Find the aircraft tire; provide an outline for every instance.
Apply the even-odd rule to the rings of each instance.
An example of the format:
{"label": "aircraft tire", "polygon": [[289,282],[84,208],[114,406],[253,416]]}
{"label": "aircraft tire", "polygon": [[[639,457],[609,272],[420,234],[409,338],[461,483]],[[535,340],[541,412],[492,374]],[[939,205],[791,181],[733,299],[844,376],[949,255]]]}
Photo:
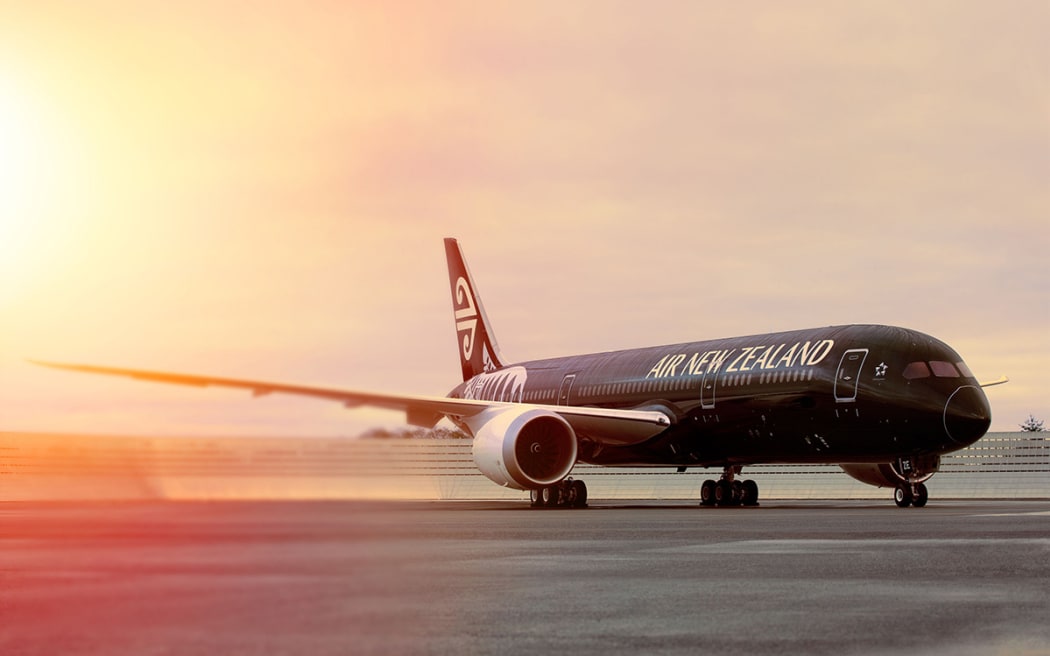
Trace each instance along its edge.
{"label": "aircraft tire", "polygon": [[571,508],[576,506],[577,489],[572,485],[573,481],[566,481],[559,484],[561,495],[560,505],[563,505]]}
{"label": "aircraft tire", "polygon": [[759,488],[756,482],[750,479],[748,479],[742,482],[742,490],[741,503],[745,506],[758,506]]}
{"label": "aircraft tire", "polygon": [[716,505],[721,506],[728,506],[733,505],[734,499],[732,483],[724,479],[717,482],[714,496]]}
{"label": "aircraft tire", "polygon": [[928,501],[928,491],[926,486],[922,483],[918,483],[915,487],[915,493],[912,502],[912,506],[919,508],[924,507]]}
{"label": "aircraft tire", "polygon": [[562,502],[562,496],[560,488],[556,485],[553,485],[542,488],[542,505],[545,507],[556,507]]}
{"label": "aircraft tire", "polygon": [[570,497],[571,501],[570,506],[576,508],[583,508],[587,506],[588,493],[586,485],[582,480],[573,480],[571,486]]}
{"label": "aircraft tire", "polygon": [[715,489],[717,484],[714,480],[708,479],[702,483],[700,490],[700,502],[702,506],[711,506],[715,505]]}
{"label": "aircraft tire", "polygon": [[530,489],[530,504],[532,508],[541,507],[544,505],[543,498],[543,493],[542,489]]}
{"label": "aircraft tire", "polygon": [[902,508],[907,507],[912,504],[913,500],[910,485],[901,483],[896,486],[894,493],[894,500],[897,506]]}

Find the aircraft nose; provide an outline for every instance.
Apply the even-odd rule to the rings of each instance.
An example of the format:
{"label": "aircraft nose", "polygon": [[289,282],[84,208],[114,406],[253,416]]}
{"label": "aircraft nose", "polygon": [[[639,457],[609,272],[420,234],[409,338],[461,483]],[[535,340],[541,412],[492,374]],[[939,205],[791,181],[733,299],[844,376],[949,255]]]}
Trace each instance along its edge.
{"label": "aircraft nose", "polygon": [[990,425],[991,417],[990,407],[983,390],[974,386],[962,386],[955,390],[948,399],[944,411],[944,427],[949,438],[960,445],[969,445],[976,441],[985,434]]}

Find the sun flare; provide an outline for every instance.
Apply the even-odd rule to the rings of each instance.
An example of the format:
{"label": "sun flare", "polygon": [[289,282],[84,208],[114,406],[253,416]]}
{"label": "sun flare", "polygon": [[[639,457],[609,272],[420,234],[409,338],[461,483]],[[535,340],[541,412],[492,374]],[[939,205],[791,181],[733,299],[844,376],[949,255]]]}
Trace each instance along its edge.
{"label": "sun flare", "polygon": [[0,301],[18,293],[42,259],[41,245],[59,220],[61,206],[70,189],[72,159],[69,140],[65,138],[53,107],[14,80],[0,75]]}
{"label": "sun flare", "polygon": [[34,189],[40,182],[41,166],[43,157],[41,140],[42,136],[41,117],[27,94],[21,92],[10,82],[0,78],[0,205],[4,210],[4,219],[11,219],[8,210],[21,208],[28,203],[34,194]]}

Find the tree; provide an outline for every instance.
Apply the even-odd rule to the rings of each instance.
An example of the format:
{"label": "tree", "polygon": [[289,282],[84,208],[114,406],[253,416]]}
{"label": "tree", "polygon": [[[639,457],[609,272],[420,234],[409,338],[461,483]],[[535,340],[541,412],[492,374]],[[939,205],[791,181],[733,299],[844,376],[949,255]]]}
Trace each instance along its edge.
{"label": "tree", "polygon": [[454,439],[471,438],[460,430],[447,428],[440,426],[430,429],[419,427],[405,427],[391,428],[373,428],[362,433],[359,437],[367,439]]}
{"label": "tree", "polygon": [[1023,423],[1019,425],[1022,431],[1027,432],[1041,432],[1045,430],[1044,425],[1044,421],[1038,420],[1032,415],[1030,414],[1028,418]]}

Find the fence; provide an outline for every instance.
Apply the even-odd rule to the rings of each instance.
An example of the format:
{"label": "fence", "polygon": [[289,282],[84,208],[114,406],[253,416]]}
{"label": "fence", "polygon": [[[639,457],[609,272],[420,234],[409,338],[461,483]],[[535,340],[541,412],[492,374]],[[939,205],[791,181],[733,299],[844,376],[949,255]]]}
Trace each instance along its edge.
{"label": "fence", "polygon": [[[474,468],[469,440],[453,439],[227,438],[127,437],[14,433],[0,433],[0,501],[24,500],[183,499],[526,499],[528,493],[497,487]],[[1047,433],[990,433],[973,446],[942,457],[941,471],[928,482],[931,498],[1050,498],[1050,440]],[[592,499],[697,499],[702,480],[720,475],[719,469],[692,469],[680,474],[672,468],[604,468],[579,464],[572,474],[586,481]],[[889,492],[857,482],[833,465],[758,465],[745,468],[744,475],[760,484],[763,499],[862,499],[889,498]]]}

